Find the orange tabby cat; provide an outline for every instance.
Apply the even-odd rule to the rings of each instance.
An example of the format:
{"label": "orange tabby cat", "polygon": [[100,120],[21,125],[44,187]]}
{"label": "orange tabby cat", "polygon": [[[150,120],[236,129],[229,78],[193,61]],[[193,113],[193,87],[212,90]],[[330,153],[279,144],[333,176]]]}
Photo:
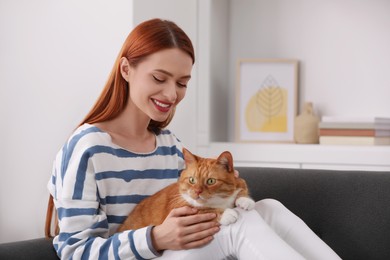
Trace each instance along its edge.
{"label": "orange tabby cat", "polygon": [[151,225],[158,225],[163,222],[172,209],[184,206],[191,206],[199,209],[199,212],[212,212],[217,213],[217,219],[223,225],[228,225],[235,222],[238,217],[238,212],[232,209],[235,205],[249,211],[253,209],[255,202],[249,197],[246,182],[242,179],[235,176],[233,165],[233,159],[231,153],[227,151],[223,152],[217,159],[204,158],[194,155],[187,150],[183,148],[183,154],[186,166],[177,182],[165,188],[153,195],[145,199],[137,205],[117,231],[122,231],[130,229],[136,229]]}

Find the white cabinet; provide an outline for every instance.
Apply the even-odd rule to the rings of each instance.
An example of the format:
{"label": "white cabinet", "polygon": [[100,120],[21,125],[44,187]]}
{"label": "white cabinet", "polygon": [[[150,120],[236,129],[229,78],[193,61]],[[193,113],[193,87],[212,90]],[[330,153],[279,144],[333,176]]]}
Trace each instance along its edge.
{"label": "white cabinet", "polygon": [[231,151],[236,166],[254,166],[292,168],[319,169],[356,170],[390,171],[390,146],[375,147],[365,146],[332,146],[310,145],[286,144],[252,144],[246,143],[242,144],[236,143],[230,143],[212,142],[207,148],[202,151],[206,155],[212,157],[218,156],[222,151],[227,150]]}

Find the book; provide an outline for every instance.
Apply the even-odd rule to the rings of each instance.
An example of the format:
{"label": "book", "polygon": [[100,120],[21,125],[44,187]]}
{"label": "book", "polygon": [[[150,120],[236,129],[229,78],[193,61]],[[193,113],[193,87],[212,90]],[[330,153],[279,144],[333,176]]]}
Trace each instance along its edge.
{"label": "book", "polygon": [[322,129],[375,129],[390,130],[390,123],[383,123],[363,122],[325,122],[321,121],[320,123],[319,121],[319,128]]}
{"label": "book", "polygon": [[368,117],[340,116],[322,116],[321,121],[324,122],[344,123],[369,123],[386,124],[390,124],[390,117]]}
{"label": "book", "polygon": [[333,128],[335,129],[329,128],[320,128],[319,131],[319,135],[322,136],[371,136],[386,137],[390,137],[390,129],[351,129],[347,128],[343,129]]}
{"label": "book", "polygon": [[390,145],[390,137],[386,137],[360,136],[321,136],[320,135],[319,140],[320,145]]}

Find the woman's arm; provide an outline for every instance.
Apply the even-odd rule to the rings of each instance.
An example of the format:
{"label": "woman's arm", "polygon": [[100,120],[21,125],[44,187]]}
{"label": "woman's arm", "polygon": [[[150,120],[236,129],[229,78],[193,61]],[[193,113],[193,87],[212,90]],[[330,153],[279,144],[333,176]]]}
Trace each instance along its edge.
{"label": "woman's arm", "polygon": [[92,157],[94,153],[90,152],[97,143],[86,139],[81,133],[89,134],[81,131],[79,134],[74,135],[58,154],[56,158],[51,180],[48,185],[54,201],[58,213],[60,232],[53,242],[56,250],[59,256],[64,259],[99,259],[103,258],[113,259],[117,256],[128,259],[134,259],[138,256],[145,258],[152,258],[158,255],[153,248],[151,240],[151,227],[119,233],[110,236],[110,228],[117,221],[115,214],[106,212],[104,205],[106,197],[100,197],[95,172],[96,164]]}
{"label": "woman's arm", "polygon": [[58,205],[60,233],[55,239],[55,245],[58,256],[64,259],[113,259],[118,257],[128,259],[134,259],[138,256],[142,256],[142,258],[152,258],[158,255],[156,251],[149,245],[151,227],[117,233],[109,237],[108,234],[108,223],[106,213],[100,210],[97,202],[77,200],[57,200],[54,202]]}

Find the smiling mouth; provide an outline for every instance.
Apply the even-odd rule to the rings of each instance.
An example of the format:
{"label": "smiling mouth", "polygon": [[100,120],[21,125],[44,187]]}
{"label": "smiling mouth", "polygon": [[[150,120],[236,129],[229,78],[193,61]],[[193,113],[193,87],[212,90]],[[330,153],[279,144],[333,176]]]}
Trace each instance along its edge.
{"label": "smiling mouth", "polygon": [[152,99],[153,102],[158,110],[162,112],[167,112],[171,109],[169,108],[173,105],[170,103],[166,103],[159,101],[155,99]]}

